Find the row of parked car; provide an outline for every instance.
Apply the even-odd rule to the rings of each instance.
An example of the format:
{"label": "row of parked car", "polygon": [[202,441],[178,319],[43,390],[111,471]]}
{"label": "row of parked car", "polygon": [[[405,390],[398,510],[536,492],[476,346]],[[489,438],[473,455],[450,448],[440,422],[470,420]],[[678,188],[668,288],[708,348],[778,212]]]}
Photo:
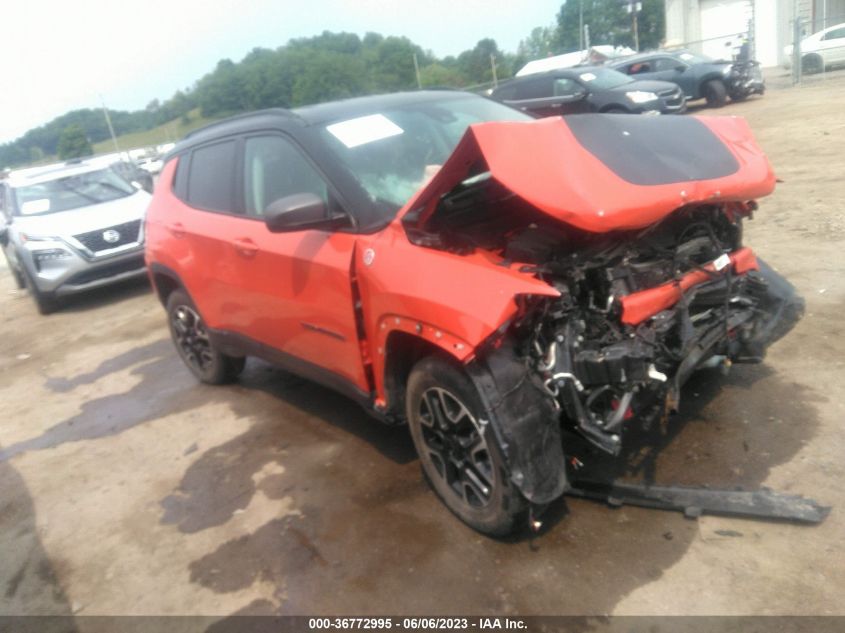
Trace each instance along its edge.
{"label": "row of parked car", "polygon": [[684,50],[645,53],[610,61],[601,66],[578,66],[522,76],[500,84],[491,94],[493,98],[537,116],[549,116],[587,112],[672,114],[685,112],[687,101],[704,99],[710,107],[722,107],[728,100],[741,101],[753,94],[764,94],[765,86],[759,63],[752,60],[716,60]]}

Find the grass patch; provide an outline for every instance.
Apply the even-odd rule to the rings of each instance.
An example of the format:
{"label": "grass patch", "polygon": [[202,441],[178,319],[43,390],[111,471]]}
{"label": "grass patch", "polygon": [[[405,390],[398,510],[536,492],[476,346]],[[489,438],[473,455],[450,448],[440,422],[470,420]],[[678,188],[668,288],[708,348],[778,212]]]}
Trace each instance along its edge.
{"label": "grass patch", "polygon": [[[198,108],[190,111],[188,121],[184,122],[181,117],[170,121],[150,130],[125,134],[117,137],[117,142],[121,151],[158,145],[163,143],[179,141],[186,134],[215,120],[215,119],[201,117]],[[110,138],[93,144],[95,154],[109,153],[114,151],[114,144]]]}

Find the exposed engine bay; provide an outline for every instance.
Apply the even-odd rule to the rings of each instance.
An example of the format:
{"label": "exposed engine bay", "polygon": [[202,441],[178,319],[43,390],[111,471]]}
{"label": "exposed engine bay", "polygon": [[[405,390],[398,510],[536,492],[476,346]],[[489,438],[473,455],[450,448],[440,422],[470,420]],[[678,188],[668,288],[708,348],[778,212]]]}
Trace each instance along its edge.
{"label": "exposed engine bay", "polygon": [[408,235],[416,244],[462,253],[482,249],[504,266],[514,266],[548,283],[560,293],[558,298],[519,296],[520,314],[507,326],[514,352],[529,370],[563,423],[604,451],[618,455],[628,424],[648,425],[679,409],[681,385],[701,366],[761,361],[767,345],[787,332],[803,314],[803,302],[791,285],[742,246],[742,222],[757,208],[753,202],[685,205],[655,224],[638,230],[591,233],[553,221],[482,172],[441,198],[437,214],[425,231],[411,228]]}

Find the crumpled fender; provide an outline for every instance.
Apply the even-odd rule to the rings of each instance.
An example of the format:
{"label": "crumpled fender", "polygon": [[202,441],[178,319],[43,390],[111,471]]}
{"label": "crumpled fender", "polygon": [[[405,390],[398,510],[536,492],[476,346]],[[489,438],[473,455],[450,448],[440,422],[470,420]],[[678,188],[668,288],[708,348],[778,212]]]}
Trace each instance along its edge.
{"label": "crumpled fender", "polygon": [[518,295],[559,296],[558,291],[527,273],[521,273],[514,267],[501,266],[482,250],[466,256],[412,245],[398,222],[394,222],[380,233],[359,242],[353,267],[360,294],[366,338],[369,343],[368,355],[372,363],[377,403],[384,404],[386,396],[384,378],[386,341],[392,332],[399,331],[416,335],[438,346],[463,364],[473,357],[479,346],[518,311],[515,299]]}

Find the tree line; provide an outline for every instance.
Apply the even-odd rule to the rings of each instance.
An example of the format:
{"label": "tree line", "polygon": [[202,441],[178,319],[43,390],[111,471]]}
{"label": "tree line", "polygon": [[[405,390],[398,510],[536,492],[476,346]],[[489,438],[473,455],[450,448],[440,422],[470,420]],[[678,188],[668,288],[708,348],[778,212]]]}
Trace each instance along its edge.
{"label": "tree line", "polygon": [[[291,107],[361,95],[416,89],[419,83],[422,87],[474,87],[492,82],[509,78],[529,60],[577,50],[581,44],[579,24],[589,24],[592,44],[633,45],[631,18],[620,0],[567,0],[561,7],[554,24],[535,28],[520,44],[515,53],[501,51],[494,39],[482,39],[474,47],[454,56],[438,58],[407,38],[368,33],[363,37],[350,33],[325,32],[314,37],[293,39],[277,49],[255,48],[238,63],[225,58],[190,88],[178,91],[166,101],[153,100],[144,109],[131,112],[108,110],[116,135],[148,130],[180,117],[184,120],[198,107],[203,117],[216,118],[239,112],[269,107]],[[109,131],[101,108],[74,110],[27,132],[20,138],[0,146],[0,167],[20,165],[56,155],[62,134],[68,127],[81,128],[91,143],[109,139]],[[639,40],[642,49],[655,48],[665,33],[663,0],[642,0],[643,9],[639,16]]]}

